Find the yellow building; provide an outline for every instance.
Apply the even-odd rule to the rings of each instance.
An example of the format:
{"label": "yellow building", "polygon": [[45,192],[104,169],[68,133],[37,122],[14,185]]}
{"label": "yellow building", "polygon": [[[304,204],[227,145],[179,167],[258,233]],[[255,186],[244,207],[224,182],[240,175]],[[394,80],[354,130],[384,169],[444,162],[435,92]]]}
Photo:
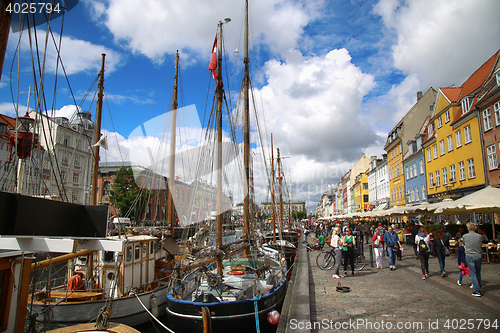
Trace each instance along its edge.
{"label": "yellow building", "polygon": [[486,183],[484,168],[484,162],[480,124],[481,119],[478,112],[474,107],[477,100],[477,94],[485,82],[492,74],[492,70],[498,62],[498,52],[469,77],[461,87],[440,88],[437,95],[435,112],[430,123],[427,127],[427,131],[423,146],[425,153],[425,158],[427,178],[428,202],[435,202],[446,198],[458,198],[484,187]]}
{"label": "yellow building", "polygon": [[368,210],[369,206],[369,195],[368,182],[368,178],[366,173],[360,173],[356,178],[353,186],[354,198],[354,208],[355,212],[363,212]]}

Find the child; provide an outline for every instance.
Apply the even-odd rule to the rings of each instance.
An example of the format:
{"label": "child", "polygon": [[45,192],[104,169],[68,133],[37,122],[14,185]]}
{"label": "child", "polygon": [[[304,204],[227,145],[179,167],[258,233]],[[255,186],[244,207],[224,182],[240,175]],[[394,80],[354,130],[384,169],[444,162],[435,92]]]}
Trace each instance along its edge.
{"label": "child", "polygon": [[464,245],[462,239],[458,239],[460,240],[458,242],[459,246],[457,249],[457,256],[458,266],[460,269],[459,274],[459,278],[457,282],[457,283],[460,287],[462,284],[462,279],[464,275],[470,275],[468,266],[466,268],[465,251]]}

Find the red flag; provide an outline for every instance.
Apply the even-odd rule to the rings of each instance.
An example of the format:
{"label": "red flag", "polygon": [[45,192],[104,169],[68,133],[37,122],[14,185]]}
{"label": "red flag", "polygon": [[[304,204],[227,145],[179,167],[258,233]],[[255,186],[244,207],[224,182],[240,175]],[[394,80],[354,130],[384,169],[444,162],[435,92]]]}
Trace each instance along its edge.
{"label": "red flag", "polygon": [[210,62],[208,68],[212,73],[212,75],[215,81],[217,82],[219,78],[216,72],[217,66],[217,37],[216,35],[213,46],[212,51]]}

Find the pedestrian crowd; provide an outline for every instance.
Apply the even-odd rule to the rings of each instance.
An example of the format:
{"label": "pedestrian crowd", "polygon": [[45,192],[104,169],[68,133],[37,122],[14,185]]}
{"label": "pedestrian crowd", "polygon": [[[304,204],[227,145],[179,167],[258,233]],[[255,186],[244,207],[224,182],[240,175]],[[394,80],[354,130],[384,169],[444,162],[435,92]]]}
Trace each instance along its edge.
{"label": "pedestrian crowd", "polygon": [[[450,256],[450,240],[455,240],[457,245],[456,249],[457,263],[459,268],[458,285],[462,287],[463,277],[469,275],[471,280],[470,288],[473,289],[472,296],[481,296],[481,269],[483,249],[482,244],[488,240],[484,231],[477,228],[476,223],[470,222],[460,227],[454,238],[446,229],[447,223],[445,223],[434,232],[429,233],[426,227],[416,222],[412,224],[404,225],[400,228],[399,224],[388,225],[386,229],[382,223],[371,225],[367,222],[362,225],[356,221],[342,224],[329,222],[316,224],[310,229],[306,225],[304,232],[306,239],[311,232],[315,233],[319,243],[323,246],[326,238],[330,238],[330,245],[333,249],[335,256],[335,264],[333,268],[333,279],[339,279],[347,276],[348,267],[351,266],[351,274],[355,275],[354,270],[355,251],[365,244],[372,242],[370,247],[373,251],[377,270],[384,268],[383,260],[384,254],[388,257],[388,266],[391,271],[396,270],[396,262],[403,260],[402,254],[404,250],[403,243],[413,244],[413,251],[416,259],[420,261],[422,280],[429,279],[429,258],[431,254],[438,258],[440,274],[442,278],[447,277],[446,268],[446,258]],[[344,274],[340,274],[340,267],[343,261]]]}

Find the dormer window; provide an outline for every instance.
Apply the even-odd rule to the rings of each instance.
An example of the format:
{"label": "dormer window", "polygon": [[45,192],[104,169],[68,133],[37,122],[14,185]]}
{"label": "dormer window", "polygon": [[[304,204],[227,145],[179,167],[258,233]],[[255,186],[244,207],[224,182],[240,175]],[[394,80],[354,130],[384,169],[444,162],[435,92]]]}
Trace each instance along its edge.
{"label": "dormer window", "polygon": [[465,97],[462,101],[462,114],[469,112],[471,107],[472,101],[473,98],[468,96],[469,97]]}
{"label": "dormer window", "polygon": [[428,131],[428,135],[429,137],[433,135],[434,133],[434,122],[430,122],[427,127]]}
{"label": "dormer window", "polygon": [[497,72],[496,75],[496,80],[497,86],[500,86],[500,72]]}

